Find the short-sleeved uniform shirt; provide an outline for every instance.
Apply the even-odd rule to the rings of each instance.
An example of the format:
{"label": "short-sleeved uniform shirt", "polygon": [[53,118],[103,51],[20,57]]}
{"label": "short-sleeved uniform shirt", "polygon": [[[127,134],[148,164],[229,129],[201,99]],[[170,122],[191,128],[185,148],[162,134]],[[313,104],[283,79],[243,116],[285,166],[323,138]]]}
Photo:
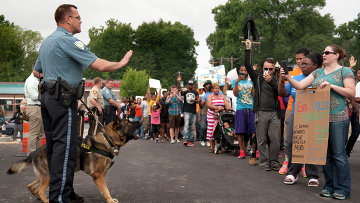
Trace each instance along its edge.
{"label": "short-sleeved uniform shirt", "polygon": [[[293,99],[292,106],[292,110],[291,114],[294,114],[295,105],[296,93],[296,89],[294,87],[293,88],[289,82],[285,84],[285,87],[287,92]],[[307,77],[303,74],[295,76],[292,78],[297,81],[300,81],[306,78]]]}
{"label": "short-sleeved uniform shirt", "polygon": [[[329,82],[331,84],[336,85],[340,87],[344,87],[344,82],[343,84],[344,79],[350,78],[355,79],[354,75],[352,71],[349,67],[343,67],[331,73],[326,75],[324,72],[324,68],[318,69],[316,70],[311,73],[314,77],[314,81],[312,82],[312,86],[316,88],[320,86],[320,84],[324,82],[325,81]],[[344,121],[349,119],[346,103],[346,97],[343,96],[331,89],[330,94],[330,113],[329,122],[337,122]]]}
{"label": "short-sleeved uniform shirt", "polygon": [[198,96],[199,95],[197,91],[193,90],[188,90],[184,92],[183,93],[184,99],[184,103],[183,108],[184,112],[191,113],[195,114],[196,112],[196,99]]}
{"label": "short-sleeved uniform shirt", "polygon": [[108,100],[111,99],[113,99],[116,103],[117,99],[115,95],[109,88],[105,86],[101,91],[102,95],[103,95],[104,101],[105,106],[111,106],[111,105]]}
{"label": "short-sleeved uniform shirt", "polygon": [[[253,94],[252,96],[253,85],[250,78],[244,80],[242,80],[238,82],[238,92],[236,104],[236,110],[251,109],[253,108]],[[236,79],[232,81],[232,87],[236,88],[235,87],[235,84],[237,79]]]}
{"label": "short-sleeved uniform shirt", "polygon": [[100,106],[101,109],[104,109],[104,99],[100,89],[96,86],[95,86],[90,90],[89,95],[87,99],[87,104],[89,108],[91,108],[95,107],[90,101],[90,99],[95,99],[96,103]]}
{"label": "short-sleeved uniform shirt", "polygon": [[66,81],[71,85],[78,86],[83,77],[84,68],[90,66],[98,57],[90,51],[86,46],[71,33],[62,27],[57,27],[56,31],[46,38],[41,45],[39,52],[39,56],[36,62],[34,69],[39,72],[42,72],[44,76],[44,81],[57,80],[57,77],[60,76],[62,80]]}

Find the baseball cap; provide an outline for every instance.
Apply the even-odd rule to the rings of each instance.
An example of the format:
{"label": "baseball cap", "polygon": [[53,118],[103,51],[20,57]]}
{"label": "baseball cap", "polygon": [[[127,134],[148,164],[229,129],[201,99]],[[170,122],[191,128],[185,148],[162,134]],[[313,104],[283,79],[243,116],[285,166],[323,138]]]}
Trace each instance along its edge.
{"label": "baseball cap", "polygon": [[193,85],[194,83],[191,79],[188,83],[189,85]]}
{"label": "baseball cap", "polygon": [[204,85],[204,87],[208,84],[212,84],[211,80],[206,80],[204,83],[203,87]]}

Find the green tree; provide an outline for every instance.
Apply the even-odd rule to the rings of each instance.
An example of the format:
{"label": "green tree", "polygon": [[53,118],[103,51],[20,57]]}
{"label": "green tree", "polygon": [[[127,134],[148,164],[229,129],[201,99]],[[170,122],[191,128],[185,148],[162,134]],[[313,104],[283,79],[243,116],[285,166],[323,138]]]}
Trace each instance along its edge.
{"label": "green tree", "polygon": [[[347,51],[347,55],[349,56],[354,55],[352,56],[359,57],[360,55],[360,51],[358,47],[360,46],[360,12],[357,17],[357,18],[352,21],[350,21],[341,25],[336,29],[336,33],[338,36],[337,40],[336,38],[336,43],[346,50]],[[348,65],[348,61],[345,61],[345,64]]]}
{"label": "green tree", "polygon": [[40,33],[33,31],[24,29],[6,20],[4,16],[0,14],[0,81],[14,82],[17,81],[24,81],[28,77],[31,72],[32,67],[32,63],[37,59],[38,53],[36,49],[42,39]]}
{"label": "green tree", "polygon": [[[214,59],[222,57],[235,57],[241,59],[235,62],[236,67],[245,62],[243,58],[245,45],[241,42],[243,34],[242,29],[249,15],[252,16],[256,24],[261,41],[261,45],[254,45],[253,63],[259,63],[265,58],[270,57],[276,60],[293,59],[295,51],[303,46],[314,52],[321,52],[326,45],[332,43],[335,26],[332,17],[327,14],[323,16],[317,11],[325,6],[325,0],[289,0],[285,1],[277,0],[229,0],[225,5],[221,5],[213,9],[212,12],[215,16],[214,18],[217,25],[215,32],[209,35],[207,39],[208,46]],[[225,66],[229,71],[229,62],[225,62]],[[295,59],[291,62],[295,63]]]}
{"label": "green tree", "polygon": [[[178,71],[181,71],[184,79],[187,80],[193,77],[194,72],[197,66],[195,48],[199,44],[194,38],[194,33],[191,28],[178,22],[172,23],[161,20],[158,22],[144,23],[138,27],[135,31],[131,28],[130,24],[124,24],[113,19],[106,21],[106,27],[94,28],[89,29],[90,42],[88,46],[90,50],[100,57],[112,61],[119,61],[130,48],[135,51],[128,65],[138,70],[144,70],[151,78],[160,79],[164,87],[168,87],[172,84],[176,84],[176,75]],[[93,78],[96,76],[107,78],[103,73],[99,73],[88,68],[83,75],[87,78]],[[121,78],[125,71],[125,68],[107,75],[112,78],[117,79]]]}
{"label": "green tree", "polygon": [[165,88],[173,84],[176,84],[176,76],[178,71],[182,72],[183,78],[185,81],[191,79],[197,66],[195,47],[199,44],[194,38],[194,33],[191,28],[178,22],[172,23],[161,20],[158,22],[144,23],[138,27],[135,34],[136,42],[135,53],[137,53],[135,62],[135,66],[141,69],[145,69],[151,78],[160,79]]}
{"label": "green tree", "polygon": [[[127,52],[134,47],[134,30],[132,29],[130,24],[124,24],[113,19],[111,19],[105,22],[106,27],[102,26],[99,28],[92,27],[89,31],[89,35],[90,41],[87,47],[99,57],[111,61],[120,61]],[[96,71],[89,68],[84,71],[84,77],[89,78],[93,78],[98,77],[107,78],[120,79],[123,75],[125,73],[125,69],[121,69],[110,73],[100,73]],[[131,66],[132,60],[134,59],[131,59],[128,65]]]}
{"label": "green tree", "polygon": [[145,71],[138,71],[134,69],[128,67],[123,77],[122,82],[120,88],[120,96],[123,97],[128,97],[132,95],[137,96],[141,96],[145,95],[149,82],[149,77]]}

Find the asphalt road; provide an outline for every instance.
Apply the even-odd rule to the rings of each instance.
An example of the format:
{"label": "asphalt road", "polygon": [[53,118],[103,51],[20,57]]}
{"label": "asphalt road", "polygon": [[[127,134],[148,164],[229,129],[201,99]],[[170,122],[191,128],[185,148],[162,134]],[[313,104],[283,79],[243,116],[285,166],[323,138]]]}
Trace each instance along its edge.
{"label": "asphalt road", "polygon": [[[130,142],[120,150],[119,156],[115,157],[115,163],[108,172],[107,181],[112,197],[122,202],[255,202],[327,202],[336,200],[323,198],[318,195],[324,183],[324,179],[321,171],[320,187],[314,188],[307,187],[307,179],[302,178],[294,185],[283,185],[284,176],[274,171],[268,172],[264,171],[258,166],[248,166],[248,157],[244,160],[240,160],[229,154],[216,155],[208,153],[208,148],[199,146],[191,147],[186,147],[180,144],[160,143],[156,144],[148,140],[137,140]],[[20,174],[9,175],[5,173],[12,163],[25,157],[16,157],[21,149],[21,144],[2,144],[0,146],[0,202],[4,203],[23,202],[33,203],[38,202],[28,190],[26,186],[36,178],[31,166]],[[78,172],[75,176],[74,186],[77,193],[84,197],[86,202],[105,202],[93,181],[91,177],[82,172]],[[356,144],[355,151],[349,160],[350,164],[352,183],[351,198],[343,202],[360,202],[360,143]]]}

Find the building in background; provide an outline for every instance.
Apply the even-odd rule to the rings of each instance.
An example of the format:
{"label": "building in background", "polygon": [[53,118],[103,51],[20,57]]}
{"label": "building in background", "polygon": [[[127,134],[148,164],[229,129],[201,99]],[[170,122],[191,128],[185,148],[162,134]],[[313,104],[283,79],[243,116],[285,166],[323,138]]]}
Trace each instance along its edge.
{"label": "building in background", "polygon": [[[24,98],[24,82],[0,82],[0,106],[2,106],[5,111],[5,116],[11,116],[14,114],[16,105],[20,105],[21,100],[25,99]],[[90,79],[85,81],[85,88],[86,88],[84,97],[86,102],[86,99],[89,94],[89,92],[94,85],[93,80],[94,79]],[[118,101],[120,100],[120,89],[121,81],[119,80],[114,80],[114,86],[113,91],[115,94]],[[103,80],[104,84],[105,80]]]}

